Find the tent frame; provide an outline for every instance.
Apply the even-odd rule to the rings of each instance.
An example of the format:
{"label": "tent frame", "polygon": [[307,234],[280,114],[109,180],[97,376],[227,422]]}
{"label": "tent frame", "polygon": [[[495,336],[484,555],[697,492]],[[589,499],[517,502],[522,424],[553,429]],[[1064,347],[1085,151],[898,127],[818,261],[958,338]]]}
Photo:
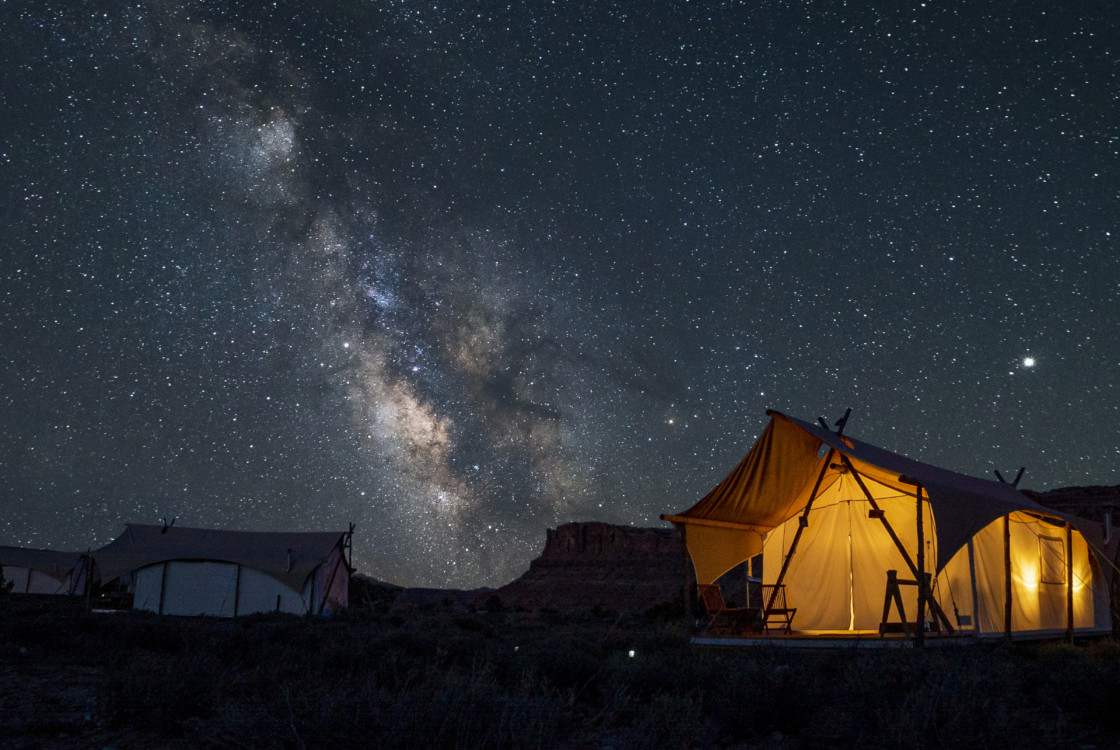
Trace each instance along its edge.
{"label": "tent frame", "polygon": [[[690,549],[699,580],[719,576],[719,569],[737,553],[754,555],[769,532],[786,523],[788,548],[775,550],[781,561],[777,576],[762,597],[762,625],[787,579],[794,578],[793,556],[808,554],[804,536],[811,514],[829,493],[821,487],[838,487],[848,501],[868,503],[867,519],[878,519],[905,566],[892,572],[895,585],[893,598],[889,580],[884,601],[884,623],[892,601],[898,604],[905,634],[914,647],[924,646],[927,626],[939,633],[975,638],[1014,637],[1012,618],[1020,616],[1017,599],[1027,594],[1014,587],[1012,539],[1018,556],[1023,542],[1010,526],[1022,515],[1033,530],[1032,518],[1052,524],[1051,584],[1059,583],[1058,571],[1065,572],[1065,596],[1050,588],[1049,628],[1040,621],[1020,624],[1024,637],[1054,637],[1058,632],[1072,640],[1078,631],[1075,602],[1083,601],[1074,592],[1075,554],[1088,554],[1092,579],[1097,577],[1098,564],[1110,564],[1107,534],[1103,545],[1075,517],[1045,508],[1014,491],[1025,470],[1021,467],[1011,483],[995,472],[1000,485],[934,467],[843,436],[851,409],[832,427],[821,417],[819,426],[767,410],[772,422],[740,465],[694,507],[679,514],[661,515],[684,533],[689,526],[752,532],[754,537],[702,536],[696,551]],[[950,575],[964,575],[972,598],[971,614],[966,618],[952,602],[957,622],[950,621],[932,582],[953,555],[966,548],[967,566]],[[979,550],[972,540],[986,524],[992,527],[984,556],[990,590],[983,626],[980,619]],[[918,618],[913,629],[906,620],[897,586],[916,585]],[[926,528],[925,515],[937,504],[959,509],[948,525]],[[938,543],[938,553],[949,557],[937,561],[936,572],[927,572],[926,540],[932,534]],[[1086,627],[1094,634],[1103,633],[1098,586],[1095,582],[1089,612],[1096,611],[1096,622]],[[801,433],[773,432],[776,418],[784,419],[818,439],[814,447]],[[844,637],[832,631],[805,630],[793,639]],[[793,499],[798,494],[801,500],[778,515],[779,501],[768,504],[768,497]],[[785,476],[782,455],[790,455],[794,471],[785,485],[772,477]],[[998,626],[1000,572],[1004,590],[1004,635]],[[892,524],[872,490],[892,499]],[[908,550],[896,529],[916,536],[916,556]],[[913,498],[915,517],[913,531],[907,528],[905,501]],[[999,518],[1003,518],[1003,571],[999,571]],[[860,490],[833,484],[844,480],[849,473]],[[759,508],[759,513],[741,512],[741,508]],[[876,524],[863,522],[871,534]],[[1066,560],[1053,559],[1053,553],[1063,554]],[[907,569],[913,580],[901,580]],[[876,543],[886,551],[885,538]]]}
{"label": "tent frame", "polygon": [[[798,526],[770,595],[770,601],[764,606],[764,613],[774,607],[774,601],[783,582],[803,532],[808,526],[808,517],[827,471],[838,469],[851,475],[871,507],[870,516],[879,520],[911,572],[918,587],[918,610],[915,632],[915,644],[920,647],[924,644],[925,609],[928,603],[930,613],[947,632],[952,633],[954,629],[946,614],[929,590],[929,574],[920,571],[924,564],[923,488],[917,480],[903,476],[898,477],[900,482],[915,486],[916,506],[916,522],[918,542],[918,563],[914,561],[881,508],[867,487],[862,477],[848,457],[830,446],[807,503],[801,514]],[[836,436],[841,437],[851,411],[849,408],[837,424]],[[832,431],[822,417],[819,422],[827,430]],[[840,464],[832,463],[832,457],[839,454]],[[763,624],[766,624],[767,615],[763,614]]]}

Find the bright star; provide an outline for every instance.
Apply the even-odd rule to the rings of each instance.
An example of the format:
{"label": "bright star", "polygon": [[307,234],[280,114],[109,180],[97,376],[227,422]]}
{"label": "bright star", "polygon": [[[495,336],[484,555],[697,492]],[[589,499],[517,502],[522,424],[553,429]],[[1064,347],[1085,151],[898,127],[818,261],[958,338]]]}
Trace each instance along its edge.
{"label": "bright star", "polygon": [[1027,356],[1022,361],[1022,366],[1025,368],[1032,368],[1035,364],[1035,358]]}

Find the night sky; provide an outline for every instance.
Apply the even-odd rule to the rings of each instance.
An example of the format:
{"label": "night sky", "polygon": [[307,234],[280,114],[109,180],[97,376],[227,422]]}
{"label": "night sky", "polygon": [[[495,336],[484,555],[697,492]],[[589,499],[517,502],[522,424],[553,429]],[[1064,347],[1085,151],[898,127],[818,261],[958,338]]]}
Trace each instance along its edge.
{"label": "night sky", "polygon": [[0,2],[0,180],[3,238],[0,272],[0,543],[73,549],[101,546],[133,522],[269,530],[355,529],[354,560],[359,572],[406,585],[497,586],[518,576],[543,547],[546,528],[577,519],[650,526],[697,501],[737,463],[766,424],[765,408],[832,421],[853,407],[848,434],[930,463],[988,478],[1027,467],[1021,487],[1120,484],[1120,16],[1111,2],[424,2],[36,2]]}

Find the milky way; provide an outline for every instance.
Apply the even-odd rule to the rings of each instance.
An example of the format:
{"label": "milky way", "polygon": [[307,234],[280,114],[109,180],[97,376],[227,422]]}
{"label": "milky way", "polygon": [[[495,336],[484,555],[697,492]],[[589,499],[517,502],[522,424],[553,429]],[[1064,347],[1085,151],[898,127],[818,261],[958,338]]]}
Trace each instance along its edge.
{"label": "milky way", "polygon": [[646,525],[701,498],[749,448],[772,407],[809,420],[853,409],[850,434],[945,467],[984,476],[1026,465],[1025,487],[1120,482],[1120,247],[1120,27],[1106,4],[1025,3],[994,10],[981,4],[605,3],[282,3],[8,3],[0,7],[0,183],[4,190],[4,261],[0,271],[0,543],[76,548],[102,545],[131,521],[257,529],[342,529],[356,523],[354,560],[361,573],[410,585],[496,586],[516,576],[541,549],[546,528],[575,519]]}

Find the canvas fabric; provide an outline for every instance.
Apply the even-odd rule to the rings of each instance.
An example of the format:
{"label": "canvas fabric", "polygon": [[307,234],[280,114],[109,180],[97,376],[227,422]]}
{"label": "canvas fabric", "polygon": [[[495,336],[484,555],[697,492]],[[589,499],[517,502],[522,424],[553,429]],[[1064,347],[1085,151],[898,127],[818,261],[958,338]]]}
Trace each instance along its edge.
{"label": "canvas fabric", "polygon": [[[982,634],[1004,631],[1004,516],[1010,517],[1013,588],[1013,630],[1063,629],[1067,622],[1067,557],[1073,560],[1075,627],[1101,628],[1107,625],[1110,548],[1106,549],[1098,525],[1043,507],[1007,484],[971,477],[928,465],[774,411],[765,431],[740,464],[696,505],[678,514],[664,516],[682,532],[700,584],[712,583],[730,568],[762,553],[766,582],[774,582],[808,507],[807,524],[783,581],[801,627],[834,630],[875,630],[882,620],[887,570],[895,570],[900,579],[917,579],[911,564],[917,565],[917,485],[921,485],[925,569],[934,580],[934,595],[952,621]],[[917,586],[901,586],[903,608],[909,619],[916,614]],[[1073,527],[1067,540],[1066,523]]]}
{"label": "canvas fabric", "polygon": [[279,581],[289,588],[300,592],[311,573],[329,558],[335,548],[340,546],[344,532],[257,532],[171,527],[164,532],[162,526],[129,524],[122,535],[104,547],[91,553],[97,564],[102,581],[109,581],[156,563],[175,560],[212,561],[233,563],[257,570]]}

